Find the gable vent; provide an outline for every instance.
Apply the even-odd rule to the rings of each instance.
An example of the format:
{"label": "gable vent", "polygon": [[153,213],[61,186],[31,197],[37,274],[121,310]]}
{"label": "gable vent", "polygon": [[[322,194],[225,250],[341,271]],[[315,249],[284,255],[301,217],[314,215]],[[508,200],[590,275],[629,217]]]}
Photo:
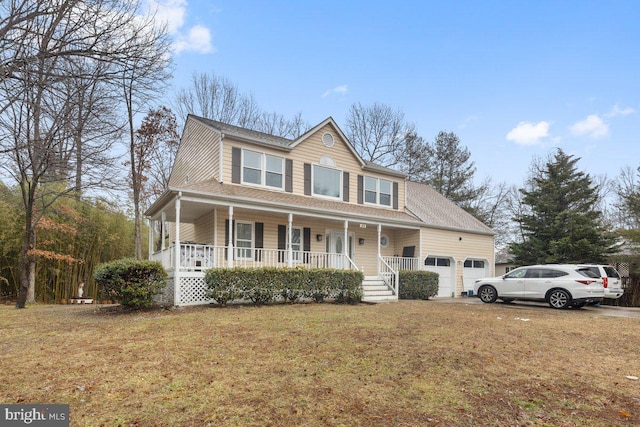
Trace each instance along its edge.
{"label": "gable vent", "polygon": [[323,143],[325,147],[330,148],[334,145],[334,139],[333,135],[327,132],[325,132],[322,136],[322,143]]}

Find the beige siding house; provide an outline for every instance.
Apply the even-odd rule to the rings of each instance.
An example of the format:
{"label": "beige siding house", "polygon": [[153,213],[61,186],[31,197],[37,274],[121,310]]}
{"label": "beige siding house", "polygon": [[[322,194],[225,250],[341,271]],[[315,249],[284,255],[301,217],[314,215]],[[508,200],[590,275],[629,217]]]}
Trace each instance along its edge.
{"label": "beige siding house", "polygon": [[208,304],[204,282],[204,270],[215,267],[287,267],[352,269],[364,272],[363,292],[365,301],[398,299],[398,271],[402,269],[422,269],[440,272],[440,296],[468,295],[476,277],[492,275],[494,262],[494,234],[490,229],[428,186],[408,181],[404,174],[363,161],[332,118],[328,118],[294,141],[190,115],[187,119],[167,190],[151,206],[146,213],[152,224],[149,242],[151,259],[162,261],[170,274],[171,280],[164,297],[169,302],[176,305]]}

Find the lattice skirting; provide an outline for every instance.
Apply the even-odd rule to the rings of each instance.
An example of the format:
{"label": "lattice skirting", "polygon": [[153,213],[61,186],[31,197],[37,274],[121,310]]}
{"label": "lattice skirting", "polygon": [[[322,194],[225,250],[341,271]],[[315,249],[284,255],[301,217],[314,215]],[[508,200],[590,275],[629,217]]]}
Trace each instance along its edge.
{"label": "lattice skirting", "polygon": [[165,287],[162,293],[154,297],[154,301],[157,303],[162,304],[174,305],[174,279],[172,275],[170,275],[165,284]]}
{"label": "lattice skirting", "polygon": [[188,305],[208,304],[214,301],[206,296],[206,286],[204,280],[204,273],[181,273],[180,278],[179,301],[175,302],[175,305],[181,306]]}

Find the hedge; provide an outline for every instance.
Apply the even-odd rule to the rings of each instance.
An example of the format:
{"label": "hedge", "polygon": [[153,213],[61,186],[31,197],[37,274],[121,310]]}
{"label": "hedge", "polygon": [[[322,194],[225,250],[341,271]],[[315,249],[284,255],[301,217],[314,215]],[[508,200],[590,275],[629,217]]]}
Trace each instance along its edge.
{"label": "hedge", "polygon": [[426,300],[431,297],[436,296],[438,292],[438,288],[439,274],[434,272],[424,271],[411,271],[401,270],[399,273],[399,299],[417,299]]}
{"label": "hedge", "polygon": [[153,297],[162,293],[168,277],[167,273],[160,262],[134,259],[121,259],[97,265],[94,275],[95,279],[103,298],[118,301],[122,306],[137,307],[147,307],[153,305]]}
{"label": "hedge", "polygon": [[207,295],[220,305],[224,305],[234,300],[249,300],[256,304],[264,304],[274,301],[277,297],[288,302],[294,302],[304,299],[311,299],[319,303],[329,298],[339,303],[356,303],[362,300],[362,282],[364,278],[363,273],[345,270],[325,269],[307,269],[295,268],[291,269],[275,268],[215,268],[207,271],[205,275],[205,283],[208,290]]}

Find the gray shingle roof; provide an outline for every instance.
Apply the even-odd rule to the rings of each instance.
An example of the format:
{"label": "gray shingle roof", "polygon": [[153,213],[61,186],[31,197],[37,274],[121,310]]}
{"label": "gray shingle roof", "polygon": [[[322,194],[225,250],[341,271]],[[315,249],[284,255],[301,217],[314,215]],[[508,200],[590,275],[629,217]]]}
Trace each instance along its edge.
{"label": "gray shingle roof", "polygon": [[409,181],[407,181],[407,185],[406,208],[428,225],[440,228],[457,229],[488,234],[495,234],[492,229],[487,226],[470,214],[452,202],[428,185]]}
{"label": "gray shingle roof", "polygon": [[214,128],[224,133],[241,139],[273,146],[277,148],[288,148],[293,142],[293,140],[253,130],[240,127],[193,115],[189,115],[194,119]]}

